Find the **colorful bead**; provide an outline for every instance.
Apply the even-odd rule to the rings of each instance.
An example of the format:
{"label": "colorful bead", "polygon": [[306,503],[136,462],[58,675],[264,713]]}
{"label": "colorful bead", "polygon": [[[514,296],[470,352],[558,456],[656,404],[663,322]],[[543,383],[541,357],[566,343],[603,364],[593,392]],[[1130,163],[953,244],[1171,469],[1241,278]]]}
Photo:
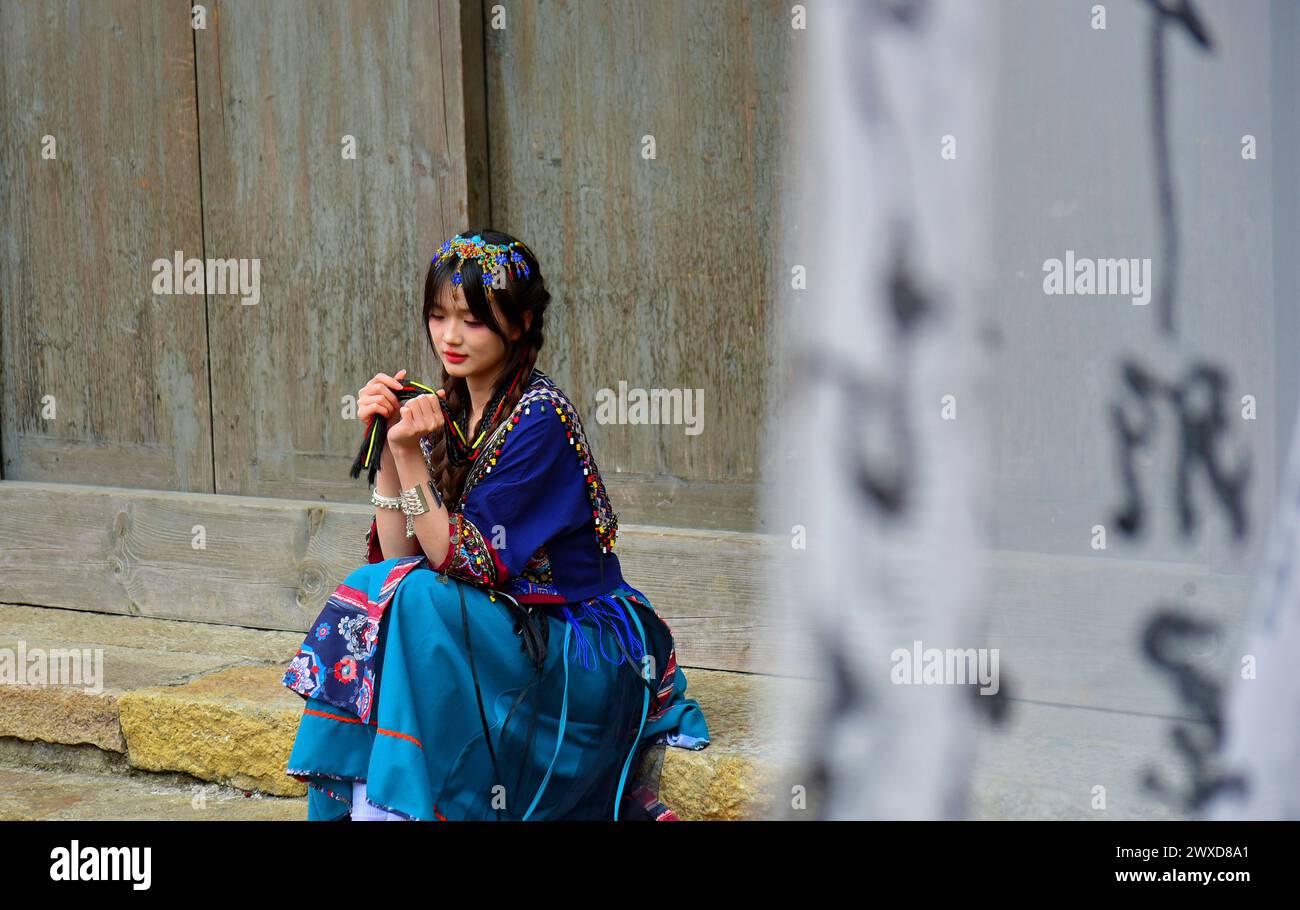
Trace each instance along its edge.
{"label": "colorful bead", "polygon": [[[441,245],[432,260],[435,264],[448,257],[457,256],[462,262],[472,259],[479,263],[483,278],[482,284],[488,296],[492,296],[492,284],[500,273],[526,278],[531,273],[523,256],[513,248],[524,246],[518,240],[507,244],[485,244],[479,234],[468,238],[458,233]],[[458,267],[452,277],[453,284],[461,285],[463,280]],[[511,255],[507,261],[506,252]]]}
{"label": "colorful bead", "polygon": [[[535,370],[531,383],[517,403],[515,412],[503,423],[501,439],[520,422],[521,415],[530,415],[534,403],[545,413],[549,403],[564,426],[567,440],[575,453],[586,485],[596,532],[603,552],[611,552],[617,535],[617,516],[609,499],[576,410],[554,383],[541,370]],[[472,469],[466,479],[461,501],[465,499],[479,477],[489,473],[505,447],[503,442],[492,450],[492,457],[483,460],[481,474]]]}

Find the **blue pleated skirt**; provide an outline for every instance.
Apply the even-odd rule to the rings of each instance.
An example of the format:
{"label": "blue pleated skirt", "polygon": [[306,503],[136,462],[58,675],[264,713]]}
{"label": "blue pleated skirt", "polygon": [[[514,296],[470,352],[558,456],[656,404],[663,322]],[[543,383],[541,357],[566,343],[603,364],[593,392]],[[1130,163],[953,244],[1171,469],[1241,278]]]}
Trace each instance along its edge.
{"label": "blue pleated skirt", "polygon": [[348,576],[313,624],[283,681],[306,700],[286,773],[308,783],[308,820],[340,820],[350,815],[353,781],[365,781],[368,802],[410,820],[615,819],[633,785],[642,750],[655,741],[695,750],[707,746],[710,734],[698,703],[685,697],[686,676],[676,662],[671,633],[642,593],[626,585],[582,604],[548,605],[534,613],[535,621],[547,624],[547,649],[540,670],[525,650],[516,617],[502,596],[430,570],[422,557],[402,557],[362,566]]}

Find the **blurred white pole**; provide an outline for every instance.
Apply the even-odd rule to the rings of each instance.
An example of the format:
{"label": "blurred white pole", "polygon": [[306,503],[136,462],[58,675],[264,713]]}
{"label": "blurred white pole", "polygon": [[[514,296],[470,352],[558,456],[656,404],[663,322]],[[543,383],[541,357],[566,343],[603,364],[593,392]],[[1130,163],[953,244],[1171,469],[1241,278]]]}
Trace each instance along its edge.
{"label": "blurred white pole", "polygon": [[1300,415],[1297,415],[1267,559],[1257,589],[1251,626],[1244,637],[1243,658],[1253,663],[1253,678],[1243,678],[1244,659],[1228,687],[1224,720],[1225,739],[1220,772],[1243,775],[1248,789],[1243,795],[1224,790],[1207,805],[1204,815],[1216,819],[1300,819],[1300,671],[1296,670],[1300,654],[1300,509]]}
{"label": "blurred white pole", "polygon": [[784,275],[804,265],[807,289],[786,289],[773,341],[784,346],[774,388],[764,504],[771,530],[792,539],[772,565],[771,588],[784,593],[766,627],[779,629],[777,674],[822,677],[808,699],[789,694],[772,707],[773,738],[796,735],[801,753],[775,786],[771,814],[789,818],[949,818],[963,816],[968,765],[973,757],[969,718],[976,699],[965,686],[892,684],[894,649],[977,647],[982,607],[976,548],[985,540],[986,427],[994,417],[984,391],[986,289],[990,272],[985,241],[997,3],[862,1],[807,3],[807,32],[797,32],[795,107],[798,123],[788,175],[799,175],[787,206]]}

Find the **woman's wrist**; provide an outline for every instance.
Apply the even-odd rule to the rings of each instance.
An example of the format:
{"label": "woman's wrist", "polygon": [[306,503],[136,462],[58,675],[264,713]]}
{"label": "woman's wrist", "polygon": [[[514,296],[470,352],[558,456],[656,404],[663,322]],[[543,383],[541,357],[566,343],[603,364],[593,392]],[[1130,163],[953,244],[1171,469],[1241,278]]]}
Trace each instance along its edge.
{"label": "woman's wrist", "polygon": [[[412,465],[409,472],[403,476],[409,477],[414,470],[414,480],[408,487],[403,480],[403,497],[408,538],[413,537],[418,540],[420,548],[429,557],[432,564],[439,564],[445,559],[450,542],[449,514],[442,500],[434,492],[421,458],[417,467]],[[418,512],[411,510],[412,503],[417,503]]]}
{"label": "woman's wrist", "polygon": [[401,489],[408,489],[421,480],[428,480],[428,468],[417,439],[413,444],[394,446],[392,456],[396,475]]}
{"label": "woman's wrist", "polygon": [[400,492],[400,480],[391,446],[386,445],[383,450],[376,476],[375,491],[382,496],[397,496]]}
{"label": "woman's wrist", "polygon": [[399,450],[394,457],[400,488],[399,495],[409,499],[408,492],[417,488],[425,500],[430,511],[442,507],[441,497],[435,489],[422,451],[417,444],[413,449]]}

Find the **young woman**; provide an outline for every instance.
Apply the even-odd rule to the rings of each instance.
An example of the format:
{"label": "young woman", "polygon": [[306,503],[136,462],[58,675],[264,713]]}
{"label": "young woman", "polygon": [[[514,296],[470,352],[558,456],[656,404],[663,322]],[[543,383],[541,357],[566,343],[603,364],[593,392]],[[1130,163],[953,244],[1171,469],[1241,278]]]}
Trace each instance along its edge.
{"label": "young woman", "polygon": [[532,250],[508,234],[480,229],[458,234],[439,247],[426,276],[422,320],[443,372],[438,392],[398,401],[406,370],[375,376],[359,393],[359,418],[387,421],[386,441],[371,501],[378,507],[367,538],[367,564],[353,571],[330,597],[284,676],[284,683],[307,700],[286,773],[309,784],[308,819],[513,820],[673,817],[647,787],[632,782],[642,747],[654,742],[703,749],[710,736],[698,703],[685,697],[686,677],[676,663],[672,634],[645,596],[624,581],[614,549],[618,524],[575,406],[536,364],[550,298]]}

